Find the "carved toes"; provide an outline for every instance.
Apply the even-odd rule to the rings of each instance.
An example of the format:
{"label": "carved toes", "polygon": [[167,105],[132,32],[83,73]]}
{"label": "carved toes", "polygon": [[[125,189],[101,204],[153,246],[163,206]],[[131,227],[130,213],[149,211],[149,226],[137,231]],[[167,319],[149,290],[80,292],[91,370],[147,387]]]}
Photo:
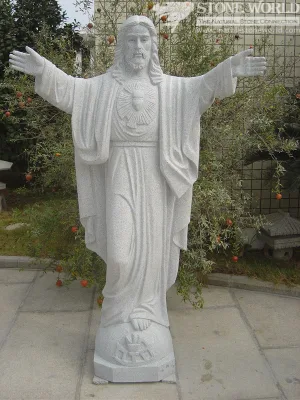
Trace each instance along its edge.
{"label": "carved toes", "polygon": [[139,330],[141,331],[145,330],[150,326],[151,322],[151,320],[146,319],[142,319],[138,318],[140,319],[132,319],[131,322],[135,330]]}
{"label": "carved toes", "polygon": [[135,330],[140,330],[138,322],[140,321],[136,319],[132,319],[131,322]]}

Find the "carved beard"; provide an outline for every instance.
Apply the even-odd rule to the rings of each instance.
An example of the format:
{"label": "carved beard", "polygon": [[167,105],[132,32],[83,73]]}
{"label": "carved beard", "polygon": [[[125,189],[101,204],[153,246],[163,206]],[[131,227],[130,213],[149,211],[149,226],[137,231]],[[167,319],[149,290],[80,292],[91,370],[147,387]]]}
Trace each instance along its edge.
{"label": "carved beard", "polygon": [[142,58],[136,59],[135,58],[133,54],[131,55],[126,55],[125,58],[125,65],[131,70],[141,70],[148,66],[149,62],[150,56],[146,56],[144,52],[140,52],[139,54],[142,54]]}

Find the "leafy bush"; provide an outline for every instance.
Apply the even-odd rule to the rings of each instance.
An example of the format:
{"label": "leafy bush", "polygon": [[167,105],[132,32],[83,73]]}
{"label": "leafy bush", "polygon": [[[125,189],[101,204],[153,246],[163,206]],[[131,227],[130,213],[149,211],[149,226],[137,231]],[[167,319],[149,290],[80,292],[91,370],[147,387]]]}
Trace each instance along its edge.
{"label": "leafy bush", "polygon": [[[202,306],[203,302],[201,295],[202,277],[213,269],[212,253],[220,253],[237,257],[243,251],[242,228],[248,226],[261,227],[262,218],[250,215],[248,211],[250,196],[243,191],[242,168],[245,158],[259,149],[263,149],[274,156],[275,151],[289,154],[298,146],[294,139],[284,139],[277,135],[285,111],[280,107],[289,94],[282,84],[273,84],[277,76],[273,71],[273,65],[269,65],[269,76],[242,80],[245,90],[238,90],[235,96],[217,102],[202,116],[202,131],[199,180],[194,186],[193,208],[189,234],[189,250],[182,253],[178,279],[178,290],[186,301],[190,298],[190,289],[195,286],[195,306]],[[26,116],[19,117],[13,112],[19,108],[12,93],[6,100],[13,113],[11,119],[25,128],[12,141],[31,141],[32,146],[25,151],[29,161],[29,169],[34,178],[32,185],[41,190],[58,190],[71,196],[75,189],[72,146],[69,117],[55,109],[33,94],[32,80],[7,71],[6,81],[15,91],[19,90],[35,98],[31,105],[25,107]],[[160,42],[160,57],[164,72],[182,76],[193,76],[203,74],[232,54],[233,43],[236,39],[232,34],[209,32],[195,26],[196,12],[181,23],[174,33],[149,9],[147,2],[137,2],[130,10],[130,14],[147,14],[157,26]],[[85,248],[82,227],[74,235],[70,230],[72,225],[79,225],[76,200],[63,200],[59,210],[50,205],[40,210],[32,208],[32,235],[41,238],[43,245],[35,248],[35,256],[44,256],[49,242],[53,242],[53,250],[47,252],[55,261],[60,263],[67,274],[65,285],[79,277],[88,280],[89,284],[97,284],[101,291],[103,264],[97,257]],[[96,14],[93,30],[96,36],[96,60],[93,73],[102,72],[111,64],[119,17],[123,11],[124,3],[117,1],[101,3]],[[65,57],[64,47],[71,45],[61,40],[52,42],[44,31],[38,42],[38,51],[68,73],[74,74],[73,56]],[[283,172],[278,162],[277,176],[274,182],[274,191],[280,191],[280,178]],[[259,51],[263,47],[268,49],[267,37],[254,44]],[[90,1],[78,1],[83,7],[87,7]],[[92,71],[83,71],[84,76]]]}

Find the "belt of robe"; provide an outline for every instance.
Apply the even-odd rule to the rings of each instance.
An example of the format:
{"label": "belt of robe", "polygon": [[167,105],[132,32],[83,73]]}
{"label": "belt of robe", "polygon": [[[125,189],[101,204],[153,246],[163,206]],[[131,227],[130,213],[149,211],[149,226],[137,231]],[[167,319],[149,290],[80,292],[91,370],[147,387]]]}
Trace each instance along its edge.
{"label": "belt of robe", "polygon": [[111,141],[110,144],[114,147],[154,147],[158,146],[158,141]]}

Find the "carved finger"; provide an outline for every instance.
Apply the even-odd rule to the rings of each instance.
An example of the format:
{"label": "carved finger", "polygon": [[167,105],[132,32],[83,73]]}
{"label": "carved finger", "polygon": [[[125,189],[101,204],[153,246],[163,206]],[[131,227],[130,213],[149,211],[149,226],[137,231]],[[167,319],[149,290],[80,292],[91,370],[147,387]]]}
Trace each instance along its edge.
{"label": "carved finger", "polygon": [[42,58],[38,53],[31,48],[27,46],[26,45],[26,50],[28,54],[29,57],[30,55],[33,59],[37,60]]}
{"label": "carved finger", "polygon": [[139,330],[143,330],[142,326],[142,322],[139,318],[137,321]]}
{"label": "carved finger", "polygon": [[24,57],[28,57],[28,53],[27,55],[26,53],[15,50],[14,51],[13,49],[12,54],[20,56],[24,58]]}
{"label": "carved finger", "polygon": [[265,71],[257,70],[259,71],[252,70],[249,72],[249,76],[251,76],[264,75],[265,73]]}
{"label": "carved finger", "polygon": [[21,68],[25,68],[23,63],[22,62],[18,62],[14,60],[10,60],[10,64]]}
{"label": "carved finger", "polygon": [[266,70],[266,68],[264,67],[262,68],[251,68],[247,71],[249,71],[249,73],[265,72]]}
{"label": "carved finger", "polygon": [[262,63],[261,62],[257,63],[250,63],[251,67],[256,68],[261,68],[266,67],[266,63]]}
{"label": "carved finger", "polygon": [[265,65],[267,64],[266,61],[260,61],[254,58],[255,59],[250,59],[248,60],[250,64],[251,63],[253,65]]}
{"label": "carved finger", "polygon": [[11,53],[9,56],[9,58],[15,60],[19,61],[23,60],[23,58],[19,56],[15,55]]}
{"label": "carved finger", "polygon": [[37,54],[39,53],[36,53],[33,49],[28,46],[25,47],[27,53],[34,56]]}
{"label": "carved finger", "polygon": [[12,64],[11,63],[11,68],[18,71],[25,73],[25,72],[24,68],[17,66],[16,66]]}
{"label": "carved finger", "polygon": [[133,320],[131,320],[133,326],[135,330],[139,330],[139,327],[137,322],[134,318]]}
{"label": "carved finger", "polygon": [[252,70],[255,71],[265,71],[267,68],[264,66],[260,67],[253,67]]}
{"label": "carved finger", "polygon": [[11,64],[22,67],[25,67],[25,65],[22,61],[14,60],[10,58],[9,61]]}
{"label": "carved finger", "polygon": [[243,57],[248,57],[252,55],[253,55],[254,50],[252,49],[248,49],[243,51],[237,54],[241,55]]}
{"label": "carved finger", "polygon": [[252,57],[251,59],[255,62],[266,62],[266,58],[264,57]]}
{"label": "carved finger", "polygon": [[256,66],[266,67],[267,65],[267,63],[265,62],[258,62],[260,63],[255,63]]}

